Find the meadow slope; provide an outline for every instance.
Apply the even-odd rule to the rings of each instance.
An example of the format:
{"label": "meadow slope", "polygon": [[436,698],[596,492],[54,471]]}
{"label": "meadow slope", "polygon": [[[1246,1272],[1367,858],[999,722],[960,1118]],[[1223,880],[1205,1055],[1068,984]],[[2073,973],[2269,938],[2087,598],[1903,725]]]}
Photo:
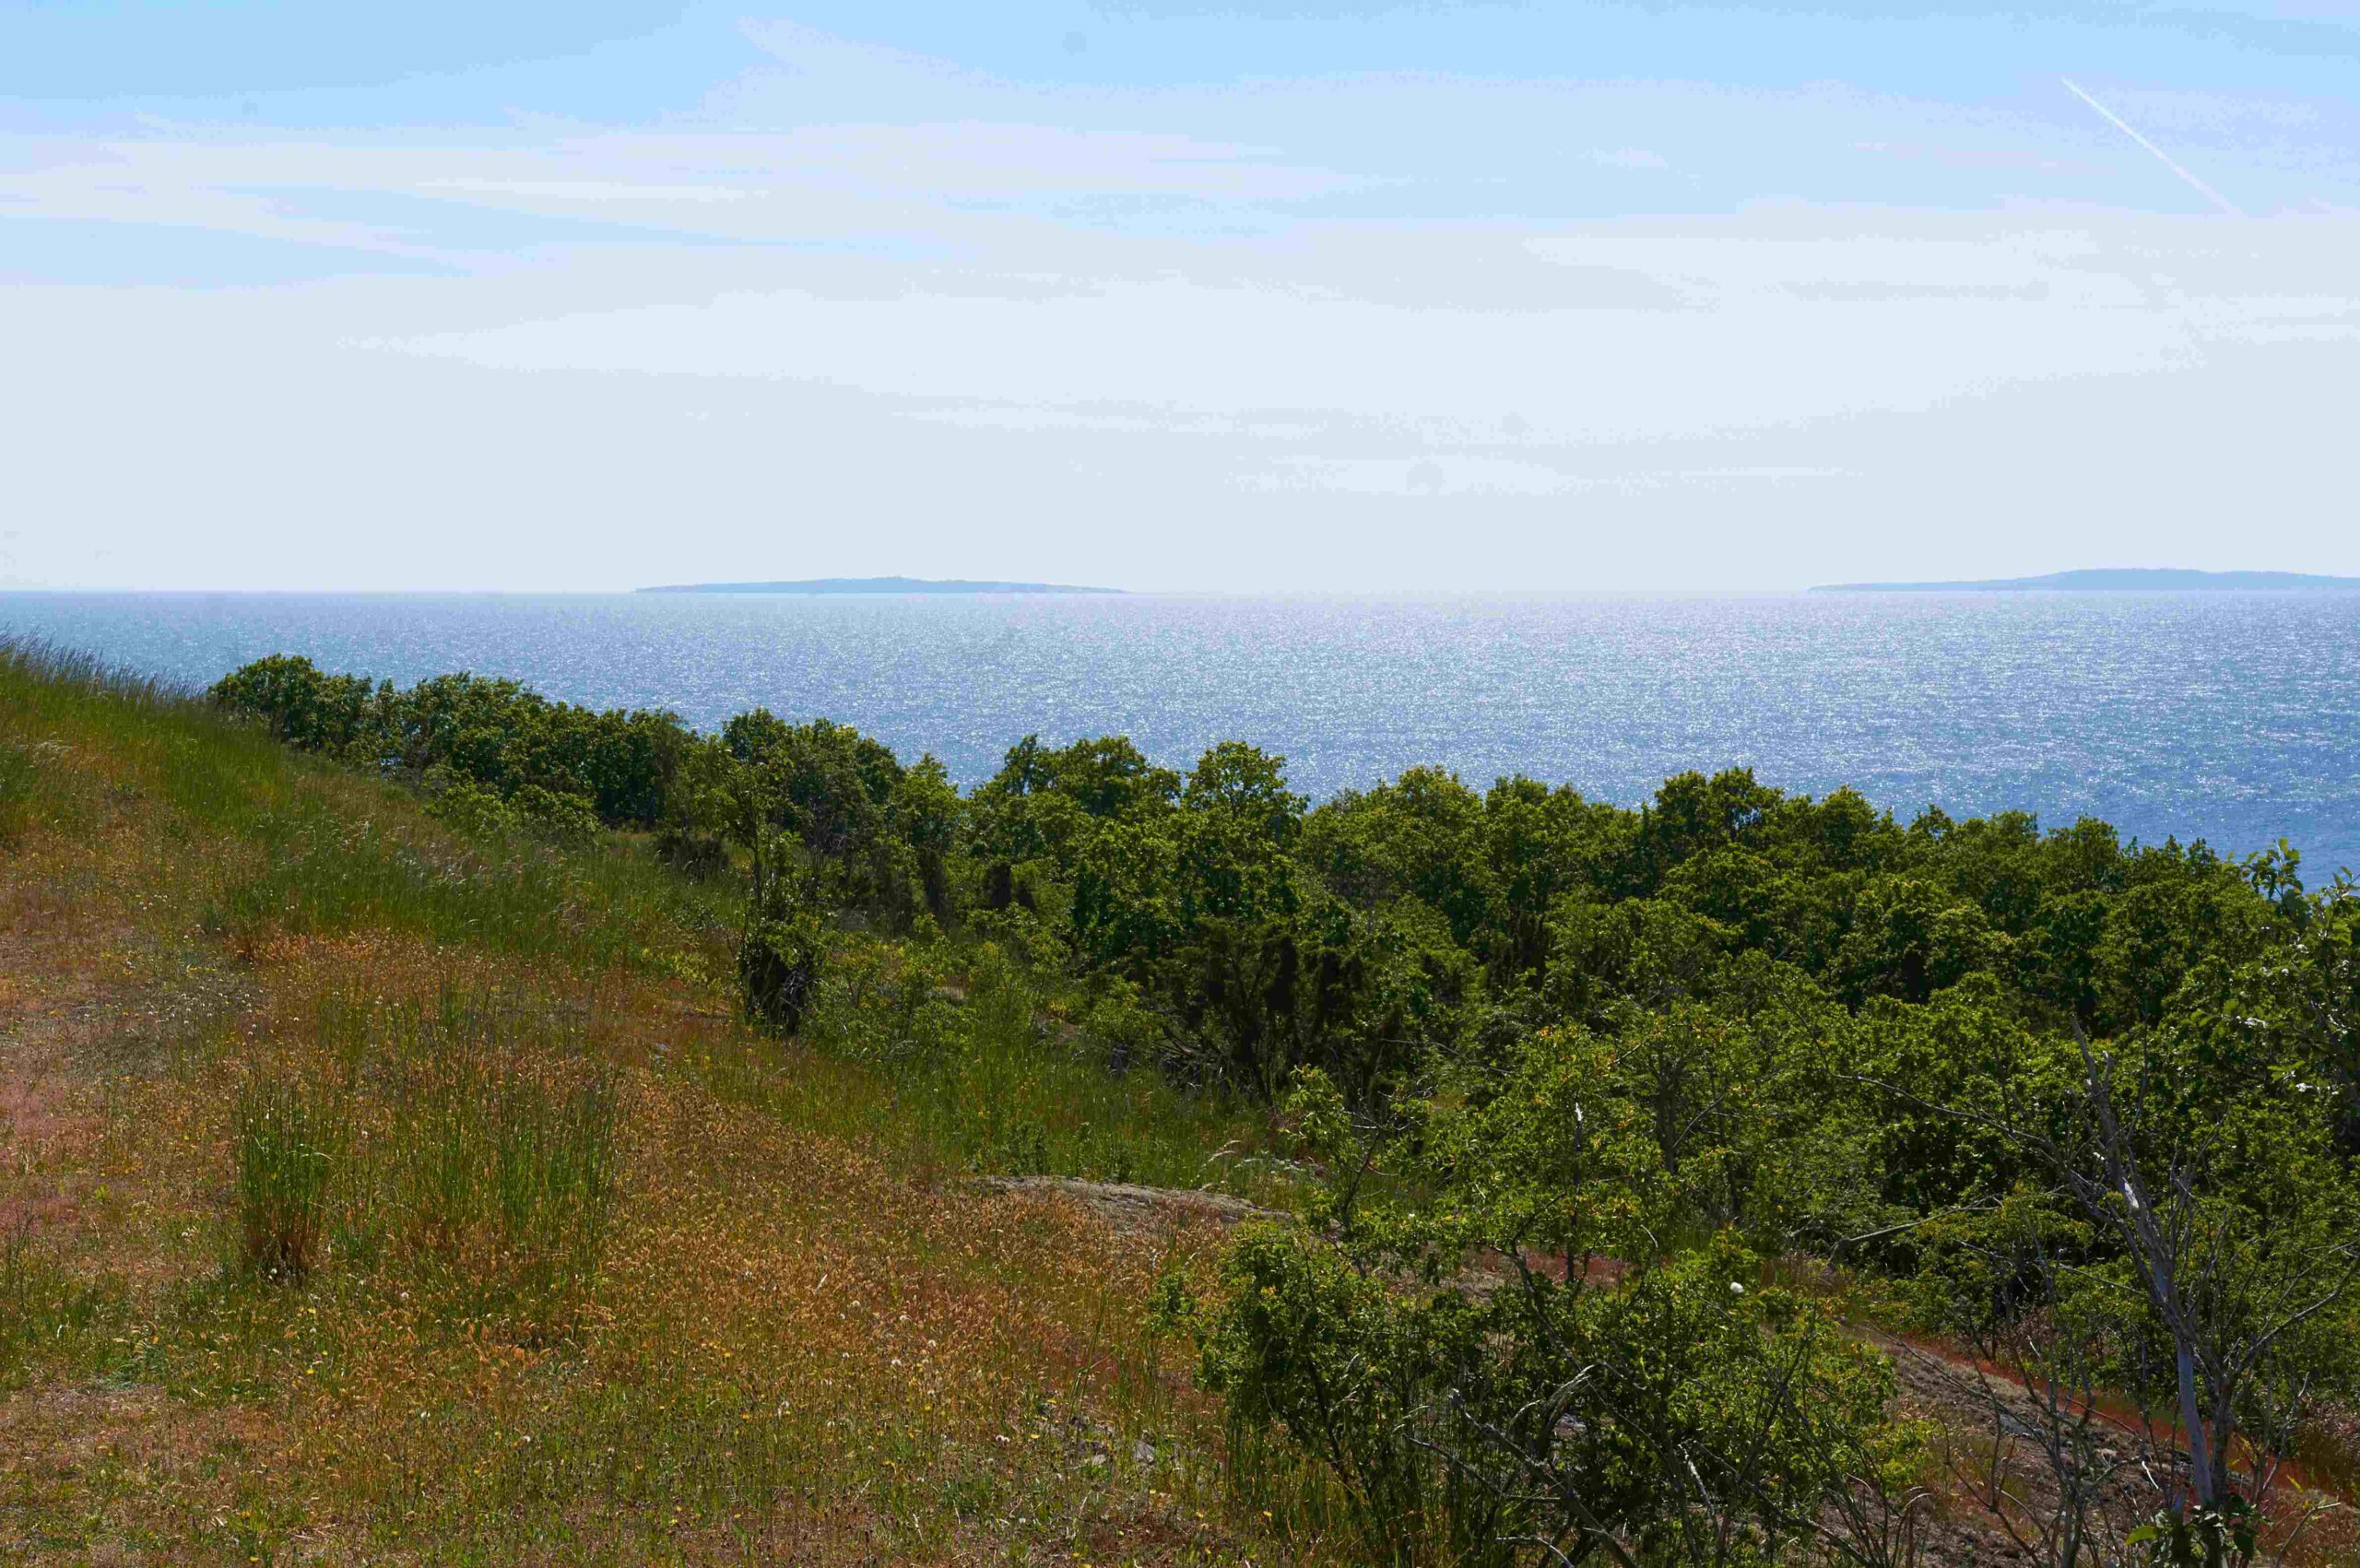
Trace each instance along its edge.
{"label": "meadow slope", "polygon": [[[1152,1179],[1195,1174],[1230,1132],[1214,1112],[1042,1050],[1014,981],[968,1000],[883,944],[844,1024],[900,1010],[961,1037],[927,1077],[758,1039],[736,1022],[726,996],[729,910],[620,838],[584,850],[455,835],[400,790],[318,763],[140,683],[18,655],[0,668],[8,761],[0,832],[0,1559],[49,1562],[1220,1562],[1267,1558],[1259,1512],[1233,1501],[1215,1420],[1141,1322],[1150,1278],[1201,1255],[1206,1232],[1182,1225],[1115,1232],[1055,1197],[984,1192],[962,1178],[1009,1124]],[[304,1256],[275,1275],[253,1263],[276,1225]]]}

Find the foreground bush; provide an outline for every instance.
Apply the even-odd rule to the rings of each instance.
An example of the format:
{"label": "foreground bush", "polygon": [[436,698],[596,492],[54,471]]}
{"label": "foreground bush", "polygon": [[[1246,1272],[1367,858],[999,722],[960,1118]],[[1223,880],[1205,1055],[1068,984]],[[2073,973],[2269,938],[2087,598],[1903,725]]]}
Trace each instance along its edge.
{"label": "foreground bush", "polygon": [[826,942],[819,919],[808,913],[754,918],[741,941],[737,963],[740,998],[748,1021],[770,1035],[785,1037],[797,1032],[816,995]]}
{"label": "foreground bush", "polygon": [[1411,1285],[1347,1251],[1273,1230],[1244,1241],[1224,1269],[1225,1298],[1199,1324],[1206,1382],[1228,1394],[1240,1422],[1277,1432],[1331,1469],[1354,1529],[1375,1561],[1511,1563],[1532,1558],[1630,1557],[1647,1563],[1767,1563],[1822,1542],[1823,1512],[1863,1487],[1892,1497],[1910,1486],[1916,1464],[1913,1435],[1886,1422],[1892,1376],[1881,1359],[1852,1345],[1822,1309],[1758,1284],[1759,1267],[1740,1249],[1717,1249],[1653,1265],[1610,1287],[1523,1274],[1512,1280]]}
{"label": "foreground bush", "polygon": [[[1683,1182],[1614,1086],[1607,1055],[1533,1050],[1488,1108],[1439,1107],[1399,1145],[1367,1147],[1335,1089],[1315,1074],[1304,1079],[1292,1105],[1312,1152],[1336,1175],[1316,1209],[1323,1232],[1265,1228],[1233,1250],[1213,1299],[1167,1301],[1168,1316],[1198,1339],[1207,1383],[1228,1393],[1235,1418],[1313,1457],[1331,1473],[1371,1555],[1386,1562],[1514,1562],[1527,1560],[1771,1563],[1800,1549],[1847,1550],[1833,1515],[1870,1497],[1880,1515],[1900,1509],[1916,1464],[1914,1434],[1887,1420],[1893,1379],[1883,1359],[1849,1340],[1824,1307],[1764,1283],[1760,1263],[1727,1232],[1670,1250]],[[1380,1163],[1421,1197],[1375,1197],[1362,1185]]]}

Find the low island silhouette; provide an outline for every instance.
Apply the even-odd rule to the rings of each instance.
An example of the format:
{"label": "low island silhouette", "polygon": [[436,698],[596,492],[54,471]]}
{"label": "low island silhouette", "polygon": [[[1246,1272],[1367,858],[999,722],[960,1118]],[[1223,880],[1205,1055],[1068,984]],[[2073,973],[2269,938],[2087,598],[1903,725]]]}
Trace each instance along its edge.
{"label": "low island silhouette", "polygon": [[863,578],[831,578],[788,581],[712,583],[651,586],[637,591],[655,594],[887,595],[1111,595],[1124,592],[1115,588],[1040,583],[923,579],[902,576]]}
{"label": "low island silhouette", "polygon": [[2118,592],[2360,590],[2360,578],[2272,571],[2211,572],[2181,569],[2117,568],[2072,570],[2037,576],[1992,580],[1824,584],[1811,591],[1829,593],[1911,592],[2098,591]]}

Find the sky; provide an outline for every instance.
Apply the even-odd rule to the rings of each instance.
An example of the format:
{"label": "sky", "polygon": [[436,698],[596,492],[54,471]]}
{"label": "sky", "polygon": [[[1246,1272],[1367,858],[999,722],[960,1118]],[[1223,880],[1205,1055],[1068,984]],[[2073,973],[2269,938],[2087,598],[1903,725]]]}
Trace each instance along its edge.
{"label": "sky", "polygon": [[783,12],[625,0],[382,5],[0,0],[0,587],[608,590],[656,583],[899,573],[1220,591],[1717,590],[2147,564],[2360,573],[2351,432],[2360,383],[2360,6],[2352,0],[2050,0],[2034,18],[2015,0],[1480,4],[805,4]]}

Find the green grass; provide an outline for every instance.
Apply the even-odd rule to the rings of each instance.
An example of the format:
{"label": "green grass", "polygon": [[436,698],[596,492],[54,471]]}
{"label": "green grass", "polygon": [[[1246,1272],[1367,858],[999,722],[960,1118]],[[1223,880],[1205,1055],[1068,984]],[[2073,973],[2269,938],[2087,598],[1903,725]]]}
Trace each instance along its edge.
{"label": "green grass", "polygon": [[1284,1193],[1285,1173],[1262,1153],[1272,1140],[1267,1110],[1221,1091],[1176,1087],[1150,1067],[1111,1071],[1107,1043],[1064,1020],[1074,1008],[1056,980],[1027,973],[991,944],[916,944],[846,934],[832,953],[798,1043],[785,1048],[737,1038],[711,1041],[678,1064],[720,1095],[788,1121],[879,1149],[905,1164],[1007,1174],[1055,1174],[1173,1187],[1215,1187],[1268,1200]]}
{"label": "green grass", "polygon": [[0,848],[20,837],[31,821],[40,780],[40,771],[30,748],[13,738],[0,735]]}
{"label": "green grass", "polygon": [[0,1390],[14,1388],[41,1373],[85,1378],[106,1376],[123,1362],[124,1331],[131,1315],[130,1293],[118,1279],[80,1277],[22,1231],[0,1238]]}
{"label": "green grass", "polygon": [[0,819],[23,819],[35,801],[48,826],[88,838],[136,821],[159,839],[150,892],[174,899],[194,926],[240,949],[268,935],[384,930],[576,966],[705,974],[727,961],[734,913],[726,890],[697,885],[663,868],[643,843],[617,834],[572,853],[525,832],[466,836],[432,820],[419,797],[282,747],[259,727],[233,722],[200,701],[39,644],[0,638],[0,731],[15,761],[0,765]]}

